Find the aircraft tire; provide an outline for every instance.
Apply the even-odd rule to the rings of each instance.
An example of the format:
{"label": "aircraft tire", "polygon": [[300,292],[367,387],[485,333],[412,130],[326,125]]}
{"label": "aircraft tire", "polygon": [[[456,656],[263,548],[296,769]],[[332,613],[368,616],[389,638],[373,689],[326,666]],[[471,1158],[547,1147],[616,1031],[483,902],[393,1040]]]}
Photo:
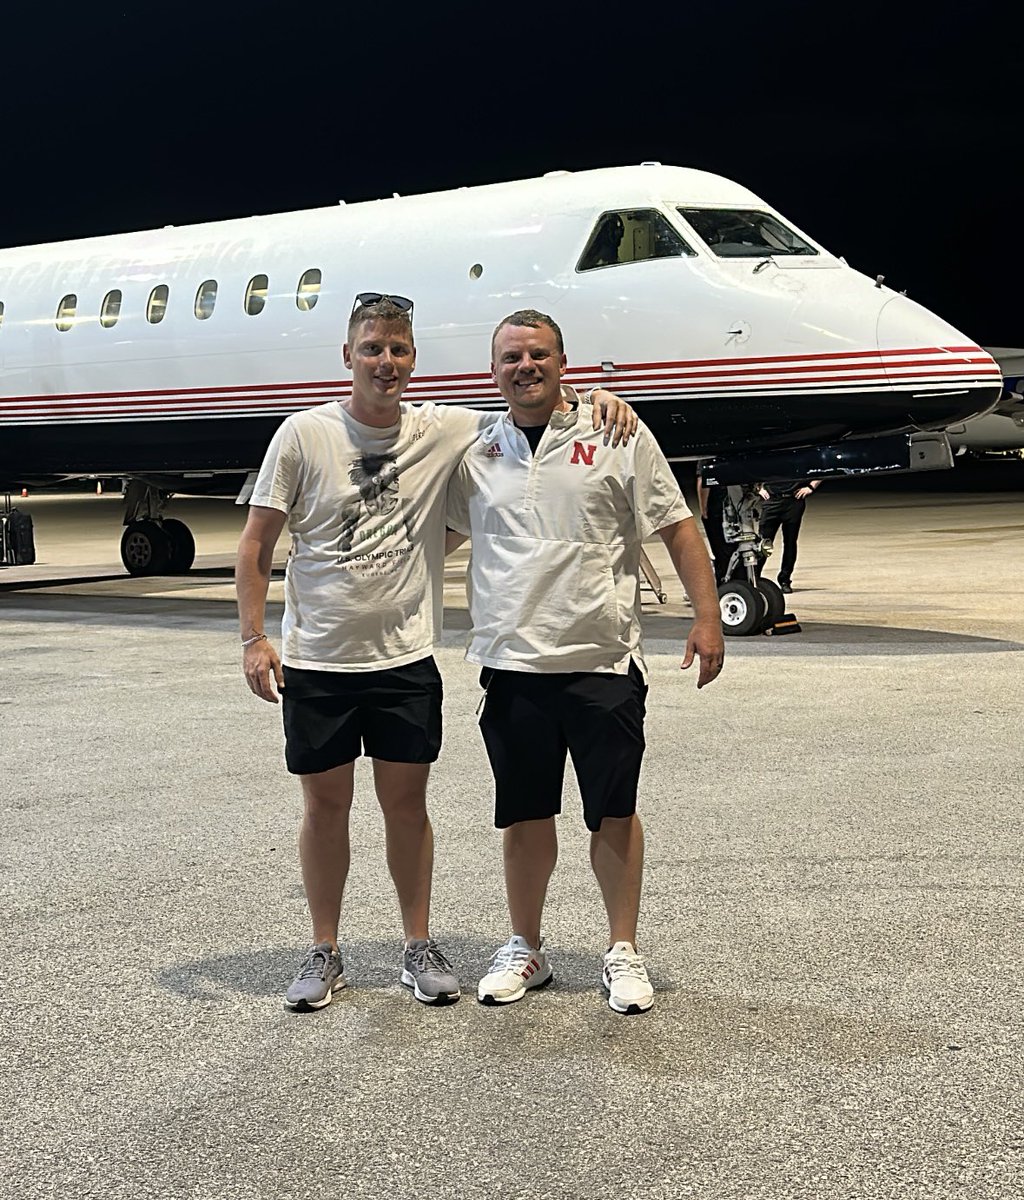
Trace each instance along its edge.
{"label": "aircraft tire", "polygon": [[171,538],[156,521],[145,520],[131,523],[126,527],[121,540],[121,555],[123,564],[130,575],[135,576],[158,575],[167,570],[172,554]]}
{"label": "aircraft tire", "polygon": [[761,578],[758,583],[758,589],[765,598],[766,602],[766,613],[763,624],[761,629],[768,629],[775,625],[784,616],[786,609],[786,602],[785,597],[778,585],[772,580]]}
{"label": "aircraft tire", "polygon": [[746,581],[729,581],[718,586],[723,633],[727,636],[745,636],[760,632],[764,627],[768,603],[766,595]]}
{"label": "aircraft tire", "polygon": [[194,562],[196,551],[195,540],[188,526],[182,521],[173,518],[163,519],[162,525],[164,532],[170,538],[171,546],[170,558],[167,569],[170,574],[183,574],[189,571]]}

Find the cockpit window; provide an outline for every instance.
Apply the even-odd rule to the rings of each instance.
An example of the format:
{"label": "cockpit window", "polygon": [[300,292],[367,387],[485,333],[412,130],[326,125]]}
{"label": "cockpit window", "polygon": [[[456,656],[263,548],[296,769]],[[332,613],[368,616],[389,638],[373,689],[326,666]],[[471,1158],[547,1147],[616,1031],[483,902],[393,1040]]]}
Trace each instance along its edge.
{"label": "cockpit window", "polygon": [[677,210],[717,256],[723,257],[760,258],[773,255],[815,255],[819,252],[775,217],[763,212],[715,208],[681,208]]}
{"label": "cockpit window", "polygon": [[604,214],[599,220],[578,265],[578,271],[586,271],[602,267],[666,257],[693,256],[695,252],[669,223],[663,214],[653,209],[640,210],[621,210]]}

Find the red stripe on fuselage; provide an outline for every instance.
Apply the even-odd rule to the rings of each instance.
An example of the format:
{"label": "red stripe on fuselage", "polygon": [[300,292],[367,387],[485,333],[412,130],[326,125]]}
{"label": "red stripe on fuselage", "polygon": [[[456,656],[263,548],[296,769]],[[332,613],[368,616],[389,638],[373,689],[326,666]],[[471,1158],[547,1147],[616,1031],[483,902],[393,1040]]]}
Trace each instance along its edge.
{"label": "red stripe on fuselage", "polygon": [[[708,376],[844,370],[850,359],[877,358],[885,369],[885,359],[891,356],[965,354],[982,355],[966,361],[983,367],[994,376],[1000,372],[993,361],[979,346],[961,347],[922,347],[902,349],[869,350],[721,359],[680,360],[616,365],[614,383],[623,382],[625,373],[660,371],[685,371],[691,377],[696,377],[693,368],[709,367]],[[154,396],[214,396],[291,391],[314,396],[319,390],[325,400],[351,391],[351,380],[327,380],[179,388],[130,390],[118,394],[123,398]],[[481,381],[490,381],[489,372],[420,377],[411,380],[409,392],[440,386],[458,390],[479,386]],[[104,399],[111,393],[90,393],[33,394],[0,398],[4,403]],[[608,376],[600,366],[570,367],[567,376]],[[893,370],[912,365],[927,365],[927,361],[916,363],[891,363]],[[758,365],[800,363],[816,364],[807,367]],[[645,374],[639,377],[646,379],[671,377]],[[941,360],[934,365],[954,366]]]}

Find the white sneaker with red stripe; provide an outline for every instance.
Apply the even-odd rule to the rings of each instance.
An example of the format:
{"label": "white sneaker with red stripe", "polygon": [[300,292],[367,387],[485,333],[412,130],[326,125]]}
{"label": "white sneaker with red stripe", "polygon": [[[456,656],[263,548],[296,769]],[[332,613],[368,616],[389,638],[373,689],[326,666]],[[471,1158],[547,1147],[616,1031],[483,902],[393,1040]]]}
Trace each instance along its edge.
{"label": "white sneaker with red stripe", "polygon": [[521,999],[528,989],[543,987],[553,981],[553,974],[544,949],[542,937],[540,947],[534,948],[520,935],[513,935],[506,944],[501,947],[493,954],[489,972],[478,983],[478,999],[484,1005],[494,1005],[510,1003]]}

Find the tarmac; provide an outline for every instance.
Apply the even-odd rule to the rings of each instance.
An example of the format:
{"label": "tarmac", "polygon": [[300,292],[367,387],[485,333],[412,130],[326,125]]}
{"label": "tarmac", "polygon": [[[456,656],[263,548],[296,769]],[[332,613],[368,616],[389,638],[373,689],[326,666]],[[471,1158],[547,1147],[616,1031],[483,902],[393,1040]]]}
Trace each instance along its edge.
{"label": "tarmac", "polygon": [[[648,547],[670,599],[642,598],[652,680],[641,801],[648,851],[640,942],[657,989],[653,1011],[625,1018],[609,1010],[599,981],[606,929],[574,783],[567,780],[559,863],[547,901],[545,930],[556,983],[505,1008],[479,1006],[474,985],[508,932],[487,764],[476,728],[477,672],[465,662],[464,554],[447,568],[445,637],[437,656],[446,684],[446,743],[429,792],[436,844],[432,929],[463,979],[463,999],[449,1009],[421,1006],[398,981],[401,932],[368,770],[360,764],[343,935],[349,987],[318,1014],[289,1014],[280,1002],[310,936],[296,858],[298,788],[283,767],[279,709],[251,696],[241,676],[230,564],[244,513],[225,502],[173,500],[198,537],[198,567],[186,577],[129,581],[117,560],[120,506],[115,496],[29,497],[40,562],[0,571],[0,889],[7,960],[0,992],[0,1196],[292,1200],[326,1196],[480,1200],[719,1200],[1020,1199],[1024,1186],[1021,700],[1024,696],[1024,489],[999,470],[965,492],[935,484],[822,487],[809,504],[790,604],[803,631],[788,637],[729,638],[723,676],[702,692],[678,668],[690,611],[658,543]],[[280,580],[273,582],[270,626],[280,617]]]}

